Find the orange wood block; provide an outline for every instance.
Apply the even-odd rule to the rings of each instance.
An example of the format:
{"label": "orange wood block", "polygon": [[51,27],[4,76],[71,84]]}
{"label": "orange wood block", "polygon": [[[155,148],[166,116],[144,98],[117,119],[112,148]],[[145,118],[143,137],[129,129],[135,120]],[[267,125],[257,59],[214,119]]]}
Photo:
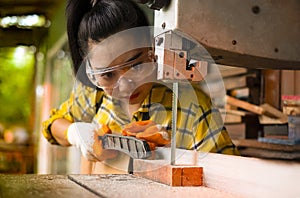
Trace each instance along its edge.
{"label": "orange wood block", "polygon": [[172,186],[201,186],[203,183],[203,168],[198,166],[180,165],[172,165],[168,164],[164,161],[156,160],[145,160],[135,159],[133,166],[133,171],[134,175],[149,179],[158,182]]}
{"label": "orange wood block", "polygon": [[201,186],[202,184],[203,171],[203,167],[191,167],[185,166],[187,167],[182,167],[182,171],[181,186]]}

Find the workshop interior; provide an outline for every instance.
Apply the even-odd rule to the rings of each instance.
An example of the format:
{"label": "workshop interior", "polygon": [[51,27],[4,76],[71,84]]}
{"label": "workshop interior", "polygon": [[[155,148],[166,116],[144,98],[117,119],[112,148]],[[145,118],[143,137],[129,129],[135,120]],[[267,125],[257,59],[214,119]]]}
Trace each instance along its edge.
{"label": "workshop interior", "polygon": [[[233,158],[225,156],[202,156],[197,159],[199,167],[203,163],[203,182],[207,187],[226,191],[236,192],[243,196],[257,197],[250,193],[242,194],[253,186],[266,187],[261,195],[266,195],[276,187],[281,186],[286,195],[300,196],[299,186],[300,170],[300,21],[300,1],[296,0],[283,1],[279,0],[247,0],[243,1],[231,0],[222,1],[212,0],[134,0],[144,10],[153,26],[158,28],[161,32],[154,31],[157,61],[163,65],[168,57],[177,53],[181,56],[190,57],[190,62],[174,60],[174,68],[179,70],[184,76],[166,76],[166,71],[171,68],[159,68],[161,74],[158,80],[171,80],[174,85],[183,78],[205,84],[204,88],[218,107],[223,119],[224,125],[241,155]],[[0,156],[0,174],[48,174],[55,175],[78,174],[80,170],[80,151],[71,147],[61,147],[49,144],[41,133],[41,122],[48,118],[50,110],[60,104],[68,98],[74,82],[71,58],[67,40],[65,13],[66,0],[0,0]],[[241,183],[240,191],[231,186],[221,186],[231,178],[227,171],[234,166],[237,173],[231,183]],[[198,51],[188,50],[187,45],[200,45],[209,60],[204,60],[197,56]],[[189,152],[187,157],[179,158],[180,163],[195,161],[193,152]],[[200,77],[191,67],[202,67]],[[251,169],[255,170],[256,165],[258,170],[250,176],[244,173]],[[163,149],[162,154],[172,158],[172,154]],[[281,185],[269,180],[279,180],[283,177]],[[262,181],[260,176],[266,179],[264,185],[260,185]],[[218,183],[218,176],[226,181]],[[209,174],[211,170],[216,170],[217,174]],[[269,176],[278,172],[278,176]],[[162,45],[165,50],[158,50]],[[220,163],[219,167],[212,163]],[[185,65],[184,69],[179,65]]]}

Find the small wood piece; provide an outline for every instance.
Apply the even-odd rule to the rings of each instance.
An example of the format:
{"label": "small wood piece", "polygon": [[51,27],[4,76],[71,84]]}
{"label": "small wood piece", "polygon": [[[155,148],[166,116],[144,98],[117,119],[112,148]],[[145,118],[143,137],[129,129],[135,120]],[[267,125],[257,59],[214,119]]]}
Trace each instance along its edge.
{"label": "small wood piece", "polygon": [[133,171],[134,175],[149,179],[161,183],[166,184],[170,186],[203,186],[203,168],[199,166],[183,165],[169,165],[166,161],[156,160],[146,160],[134,159]]}
{"label": "small wood piece", "polygon": [[287,115],[283,114],[283,112],[274,107],[273,107],[270,105],[266,103],[263,104],[259,106],[263,108],[264,112],[263,114],[269,117],[273,118],[277,118],[283,123],[287,123]]}
{"label": "small wood piece", "polygon": [[280,111],[274,107],[266,103],[263,104],[259,106],[252,104],[247,102],[227,95],[226,98],[226,102],[230,105],[238,107],[249,111],[256,114],[261,115],[265,115],[272,118],[279,118],[282,123],[286,123],[287,121],[287,116],[285,115]]}
{"label": "small wood piece", "polygon": [[249,111],[259,115],[262,115],[264,111],[264,109],[263,108],[256,105],[254,105],[250,103],[243,101],[227,95],[226,98],[226,102],[231,105],[236,106]]}
{"label": "small wood piece", "polygon": [[279,70],[267,69],[262,71],[264,81],[263,85],[264,95],[264,101],[274,107],[279,109],[280,107],[280,102],[281,92],[280,94],[281,88],[281,79],[281,71]]}

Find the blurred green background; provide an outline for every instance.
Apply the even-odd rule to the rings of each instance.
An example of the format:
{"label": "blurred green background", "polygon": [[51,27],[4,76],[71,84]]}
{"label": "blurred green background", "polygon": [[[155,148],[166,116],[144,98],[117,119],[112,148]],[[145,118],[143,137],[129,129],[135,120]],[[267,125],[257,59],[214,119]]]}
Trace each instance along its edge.
{"label": "blurred green background", "polygon": [[20,47],[14,47],[0,48],[0,71],[1,69],[0,78],[0,102],[1,106],[0,117],[0,123],[7,125],[16,124],[25,126],[28,124],[29,118],[31,111],[31,107],[34,96],[34,61],[35,63],[34,57],[35,47],[18,46]]}

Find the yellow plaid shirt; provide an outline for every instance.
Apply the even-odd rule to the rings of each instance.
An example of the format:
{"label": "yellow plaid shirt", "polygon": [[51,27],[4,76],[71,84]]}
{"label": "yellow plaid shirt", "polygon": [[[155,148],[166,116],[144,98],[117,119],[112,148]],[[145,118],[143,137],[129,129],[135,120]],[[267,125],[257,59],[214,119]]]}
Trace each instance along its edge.
{"label": "yellow plaid shirt", "polygon": [[[167,131],[171,130],[172,116],[172,90],[165,85],[155,84],[137,112],[135,112],[130,120],[124,113],[119,104],[109,96],[106,95],[103,91],[87,87],[80,83],[76,83],[69,99],[62,104],[58,109],[52,109],[51,114],[49,119],[43,122],[43,134],[48,141],[53,144],[58,144],[52,135],[50,129],[51,124],[55,119],[64,118],[72,122],[89,122],[105,124],[115,133],[121,133],[122,128],[127,124],[131,122],[145,120],[152,120],[157,123],[162,125]],[[223,124],[222,119],[218,110],[212,107],[211,99],[196,86],[179,85],[178,105],[177,114],[177,125],[176,140],[178,148],[187,149],[195,149],[206,152],[212,152],[228,154],[239,154],[235,146],[232,142]]]}

